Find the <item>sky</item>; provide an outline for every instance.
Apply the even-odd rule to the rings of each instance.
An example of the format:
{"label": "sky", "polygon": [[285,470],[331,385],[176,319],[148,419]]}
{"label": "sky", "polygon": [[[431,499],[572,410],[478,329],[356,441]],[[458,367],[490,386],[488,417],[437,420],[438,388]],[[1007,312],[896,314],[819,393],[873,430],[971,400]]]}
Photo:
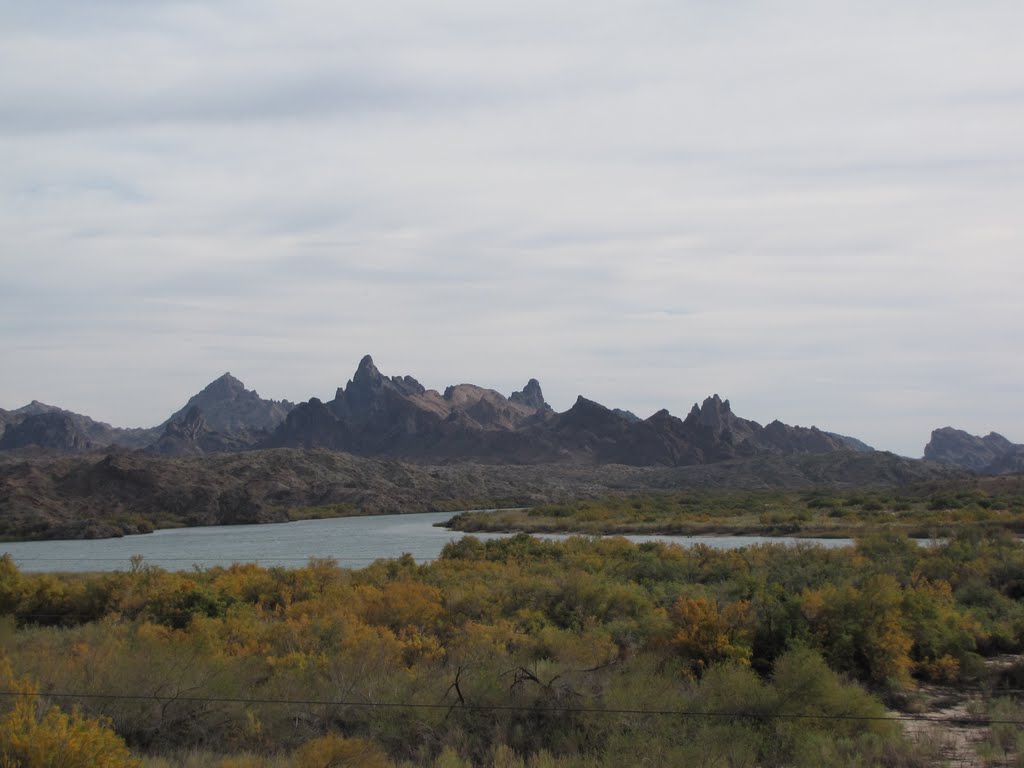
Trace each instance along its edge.
{"label": "sky", "polygon": [[683,417],[694,402],[718,392],[744,418],[826,428],[904,455],[920,456],[932,429],[947,425],[1024,443],[1024,159],[1024,2],[1004,1],[657,0],[412,1],[262,0],[0,0],[0,409],[39,399],[121,427],[156,425],[225,370],[274,400],[330,399],[368,352],[387,375],[411,374],[431,389],[467,381],[508,393],[536,377],[555,410],[567,410],[579,395],[646,416],[664,407]]}

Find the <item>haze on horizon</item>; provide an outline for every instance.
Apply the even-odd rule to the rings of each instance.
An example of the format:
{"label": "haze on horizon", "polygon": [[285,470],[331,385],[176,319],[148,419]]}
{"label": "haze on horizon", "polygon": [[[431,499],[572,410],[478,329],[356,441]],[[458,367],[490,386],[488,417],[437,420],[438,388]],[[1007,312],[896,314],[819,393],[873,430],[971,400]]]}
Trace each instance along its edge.
{"label": "haze on horizon", "polygon": [[120,426],[156,425],[224,370],[274,399],[330,398],[368,352],[386,375],[412,374],[430,389],[467,381],[509,393],[536,376],[555,410],[570,408],[577,394],[645,417],[663,407],[682,417],[692,404],[717,391],[743,418],[820,426],[905,455],[919,456],[932,428],[947,425],[1024,442],[1024,301],[1024,46],[1024,4],[1010,1],[865,3],[539,2],[494,5],[455,0],[428,3],[216,2],[39,0],[32,3],[0,2],[0,407],[12,409],[36,398]]}

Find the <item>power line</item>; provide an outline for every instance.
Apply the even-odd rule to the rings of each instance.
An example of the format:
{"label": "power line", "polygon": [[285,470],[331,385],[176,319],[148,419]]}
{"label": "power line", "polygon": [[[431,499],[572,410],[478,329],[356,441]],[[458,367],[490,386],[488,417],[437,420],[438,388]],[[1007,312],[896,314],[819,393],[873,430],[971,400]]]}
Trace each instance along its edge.
{"label": "power line", "polygon": [[[270,560],[294,560],[304,562],[311,560],[334,560],[338,562],[346,562],[350,560],[355,560],[359,562],[373,562],[377,560],[395,560],[399,558],[386,555],[378,557],[338,557],[334,555],[307,555],[303,556],[280,556],[257,557],[251,560],[234,560],[231,564],[248,565],[253,565]],[[114,557],[19,557],[12,555],[15,565],[19,562],[119,562],[123,560],[130,563],[133,555]],[[142,565],[152,564],[156,562],[205,562],[209,560],[223,562],[226,558],[215,555],[208,557],[163,557],[158,555],[151,558],[142,558]],[[432,560],[437,558],[425,558]]]}
{"label": "power line", "polygon": [[116,700],[168,702],[323,706],[366,708],[414,709],[525,712],[545,711],[554,714],[596,714],[770,720],[774,719],[795,720],[870,721],[939,723],[963,726],[1016,725],[1024,726],[1024,720],[984,718],[951,718],[906,714],[892,716],[870,715],[839,715],[783,713],[766,713],[735,711],[710,711],[675,709],[606,708],[562,706],[556,705],[540,707],[523,705],[405,702],[348,701],[342,700],[180,696],[168,696],[133,694],[63,692],[27,692],[0,690],[0,696],[7,697],[23,696],[93,700],[111,699]]}

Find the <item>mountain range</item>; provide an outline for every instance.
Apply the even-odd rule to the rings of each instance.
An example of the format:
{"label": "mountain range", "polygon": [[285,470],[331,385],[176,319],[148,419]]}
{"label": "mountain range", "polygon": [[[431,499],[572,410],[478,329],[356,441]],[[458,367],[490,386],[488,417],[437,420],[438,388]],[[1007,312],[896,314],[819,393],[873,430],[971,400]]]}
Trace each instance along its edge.
{"label": "mountain range", "polygon": [[[467,461],[497,464],[620,464],[638,466],[688,466],[768,455],[791,455],[874,450],[859,440],[813,427],[790,426],[775,420],[765,426],[733,414],[730,402],[712,394],[681,418],[662,410],[643,420],[630,412],[605,406],[581,396],[569,410],[558,414],[545,401],[540,383],[535,378],[509,396],[472,384],[451,385],[442,393],[426,388],[411,376],[384,376],[368,354],[361,360],[351,380],[327,403],[315,397],[301,404],[263,399],[228,372],[212,382],[160,425],[147,429],[122,429],[36,401],[14,411],[0,411],[0,451],[78,453],[116,447],[169,457],[190,456],[274,448],[321,448],[361,456],[438,464]],[[995,434],[980,439],[949,427],[934,431],[924,455],[928,459],[982,473],[1020,471],[1024,465],[1024,449]]]}

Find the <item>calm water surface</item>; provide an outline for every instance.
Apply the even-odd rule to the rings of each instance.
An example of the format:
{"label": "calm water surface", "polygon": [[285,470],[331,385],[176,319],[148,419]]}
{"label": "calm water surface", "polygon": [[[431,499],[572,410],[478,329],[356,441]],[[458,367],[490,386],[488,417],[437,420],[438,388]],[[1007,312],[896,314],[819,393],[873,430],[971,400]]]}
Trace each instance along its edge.
{"label": "calm water surface", "polygon": [[[233,562],[255,562],[265,565],[302,566],[311,557],[331,557],[346,567],[359,567],[381,558],[393,558],[409,552],[420,563],[435,559],[446,543],[462,538],[465,534],[434,526],[451,518],[454,513],[426,513],[312,520],[280,524],[202,527],[160,530],[150,534],[128,536],[117,539],[0,543],[0,553],[9,552],[23,571],[107,571],[127,569],[132,555],[141,555],[145,561],[170,570],[186,570],[196,566],[229,565]],[[832,548],[852,543],[849,539],[802,539],[746,536],[702,537],[636,535],[625,537],[633,542],[668,541],[683,544],[703,543],[718,548],[734,548],[765,542],[784,543],[811,542]],[[475,537],[484,540],[507,537],[512,534],[476,533]],[[551,535],[543,538],[560,539],[566,536]]]}

